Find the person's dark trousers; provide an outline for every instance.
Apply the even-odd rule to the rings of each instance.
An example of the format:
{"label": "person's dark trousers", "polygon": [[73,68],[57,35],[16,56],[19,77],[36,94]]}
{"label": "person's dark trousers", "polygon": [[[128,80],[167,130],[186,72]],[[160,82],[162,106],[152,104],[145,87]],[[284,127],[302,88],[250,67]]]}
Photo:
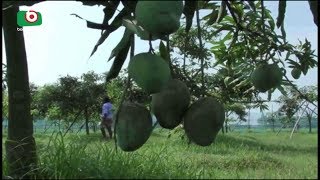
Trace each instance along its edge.
{"label": "person's dark trousers", "polygon": [[108,131],[110,138],[112,138],[112,130],[110,125],[107,125],[106,127]]}

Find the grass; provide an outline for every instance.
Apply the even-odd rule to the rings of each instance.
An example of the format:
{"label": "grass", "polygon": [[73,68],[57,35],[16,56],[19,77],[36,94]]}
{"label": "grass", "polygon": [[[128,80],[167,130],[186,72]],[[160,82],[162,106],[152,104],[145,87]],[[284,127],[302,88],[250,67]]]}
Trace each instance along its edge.
{"label": "grass", "polygon": [[[156,129],[146,144],[136,151],[130,153],[121,151],[118,147],[118,152],[115,151],[114,141],[103,141],[99,132],[88,135],[82,134],[69,134],[63,138],[60,133],[50,134],[35,134],[39,158],[39,165],[38,178],[62,179],[67,178],[105,179],[112,178],[163,178],[167,179],[178,178],[188,179],[201,178],[238,178],[295,179],[305,178],[312,179],[317,179],[317,133],[310,134],[306,132],[295,133],[291,141],[289,138],[291,132],[282,132],[278,135],[272,132],[233,132],[226,134],[219,133],[214,144],[207,147],[201,147],[194,144],[188,145],[187,140],[182,140],[179,133],[173,134],[168,138],[169,131]],[[4,176],[7,173],[5,157],[5,153],[3,151],[2,169]],[[3,147],[7,135],[3,134]]]}

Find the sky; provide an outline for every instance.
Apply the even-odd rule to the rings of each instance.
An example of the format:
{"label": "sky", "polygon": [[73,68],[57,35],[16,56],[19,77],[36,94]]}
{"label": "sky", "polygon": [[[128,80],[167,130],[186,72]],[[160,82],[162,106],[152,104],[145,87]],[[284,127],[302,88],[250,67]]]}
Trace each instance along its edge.
{"label": "sky", "polygon": [[[124,27],[120,28],[109,36],[90,59],[89,58],[94,46],[100,37],[102,31],[94,29],[90,29],[86,27],[86,21],[80,19],[70,15],[73,13],[77,14],[83,18],[94,22],[101,23],[104,15],[103,10],[103,6],[83,6],[81,2],[69,1],[60,2],[56,1],[49,1],[36,4],[30,7],[21,5],[20,10],[35,10],[42,14],[42,26],[24,27],[23,30],[25,40],[29,72],[29,80],[37,85],[41,85],[56,82],[59,77],[69,75],[74,76],[78,76],[89,71],[93,71],[97,73],[103,73],[109,70],[112,64],[113,60],[107,62],[112,50],[120,40],[124,31]],[[313,49],[315,49],[317,55],[318,50],[317,37],[317,26],[314,24],[312,15],[307,1],[287,1],[287,6],[285,18],[285,27],[288,41],[293,44],[298,44],[298,39],[304,41],[305,37],[310,41]],[[316,67],[308,72],[307,76],[301,75],[300,79],[295,81],[300,87],[308,85],[317,85],[318,71]],[[148,42],[136,38],[135,54],[148,51]],[[272,13],[273,18],[276,19],[278,14],[278,1],[265,1],[265,5]],[[2,40],[2,62],[6,63],[4,40]],[[159,41],[153,41],[153,47],[159,46]],[[281,94],[277,91],[272,99],[275,99]],[[127,67],[128,59],[127,59],[123,68]],[[118,9],[123,8],[120,2]],[[291,74],[287,74],[292,81]],[[200,12],[200,16],[206,15]],[[261,96],[266,99],[266,95]]]}

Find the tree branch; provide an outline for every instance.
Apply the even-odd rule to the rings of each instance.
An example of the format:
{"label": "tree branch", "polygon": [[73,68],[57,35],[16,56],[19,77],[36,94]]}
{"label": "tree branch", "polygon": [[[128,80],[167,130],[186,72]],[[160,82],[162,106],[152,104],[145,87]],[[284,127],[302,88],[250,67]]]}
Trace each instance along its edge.
{"label": "tree branch", "polygon": [[[197,6],[196,14],[197,22],[198,36],[200,48],[199,56],[201,61],[201,80],[202,86],[201,88],[203,92],[202,91],[202,96],[204,96],[205,87],[204,78],[204,62],[202,54],[201,54],[203,50],[203,46],[202,42],[201,33],[200,21],[199,14],[199,9]],[[196,3],[197,5],[198,7],[198,3]]]}
{"label": "tree branch", "polygon": [[264,0],[261,0],[262,15],[262,19],[263,31],[264,36],[266,36],[265,32],[266,34],[265,27],[265,22],[264,24],[265,20],[265,14],[264,10],[265,12],[264,5]]}

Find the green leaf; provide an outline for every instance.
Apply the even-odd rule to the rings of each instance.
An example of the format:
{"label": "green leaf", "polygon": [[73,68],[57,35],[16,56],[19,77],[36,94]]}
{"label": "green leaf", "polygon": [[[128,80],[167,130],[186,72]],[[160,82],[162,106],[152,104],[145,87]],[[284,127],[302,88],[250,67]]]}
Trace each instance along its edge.
{"label": "green leaf", "polygon": [[269,90],[268,93],[268,101],[271,101],[272,94],[272,90]]}
{"label": "green leaf", "polygon": [[287,61],[289,61],[288,64],[291,64],[295,67],[299,67],[300,65],[300,64],[290,59]]}
{"label": "green leaf", "polygon": [[[137,25],[137,21],[136,20],[124,19],[123,20],[123,25],[127,28],[134,33],[143,40],[149,40],[149,35],[150,33],[143,29],[141,26]],[[163,36],[164,37],[158,37],[160,36],[153,35],[151,40],[153,41],[154,40],[161,39],[165,40],[167,38]]]}
{"label": "green leaf", "polygon": [[243,8],[241,5],[236,5],[232,8],[235,14],[236,14],[238,18],[238,23],[242,18],[244,13]]}
{"label": "green leaf", "polygon": [[120,2],[119,0],[114,0],[116,1],[108,1],[107,6],[103,9],[104,13],[104,17],[102,25],[103,24],[108,24],[109,21],[113,16]]}
{"label": "green leaf", "polygon": [[224,30],[233,31],[234,27],[235,26],[229,25],[224,25],[222,26],[217,30],[213,33],[212,32],[212,36],[214,36]]}
{"label": "green leaf", "polygon": [[231,31],[219,42],[223,43],[228,40],[232,39],[233,35],[233,32]]}
{"label": "green leaf", "polygon": [[216,22],[218,15],[219,11],[217,10],[212,10],[214,11],[210,14],[208,15],[210,15],[210,19],[207,21],[207,25],[211,25]]}
{"label": "green leaf", "polygon": [[234,46],[238,38],[238,31],[236,31],[233,36],[233,38],[229,46],[228,51]]}
{"label": "green leaf", "polygon": [[35,4],[42,2],[44,2],[44,0],[39,0],[41,1],[3,1],[2,4],[2,10],[4,10],[12,6],[33,6]]}
{"label": "green leaf", "polygon": [[186,20],[186,32],[190,32],[189,31],[192,25],[192,22],[196,8],[197,4],[198,1],[185,1],[185,5],[183,11],[184,16],[185,14]]}
{"label": "green leaf", "polygon": [[[129,50],[131,42],[129,41],[128,41],[124,48],[122,48],[120,52],[117,54],[115,59],[113,63],[111,68],[110,69],[106,78],[106,82],[110,81],[112,79],[117,77],[127,57]],[[131,34],[130,39],[134,37]]]}
{"label": "green leaf", "polygon": [[108,2],[109,1],[91,1],[93,0],[87,1],[83,1],[77,0],[75,1],[79,1],[83,3],[83,5],[89,6],[93,6],[97,5],[100,6],[101,5],[106,6]]}
{"label": "green leaf", "polygon": [[254,1],[250,0],[247,0],[247,1],[249,5],[252,9],[255,13],[256,11],[256,7]]}
{"label": "green leaf", "polygon": [[130,14],[126,8],[123,8],[114,19],[110,25],[112,29],[111,28],[112,32],[117,29],[121,26],[124,18],[131,17]]}
{"label": "green leaf", "polygon": [[219,41],[218,45],[211,47],[211,50],[215,50],[220,49],[226,46],[225,45],[224,43],[220,43]]}
{"label": "green leaf", "polygon": [[126,28],[122,38],[118,44],[112,51],[110,56],[108,60],[109,61],[114,57],[118,55],[121,50],[125,48],[128,43],[129,41],[130,43],[130,38],[133,33],[132,31],[127,28]]}
{"label": "green leaf", "polygon": [[106,38],[107,40],[107,38],[110,34],[110,32],[108,31],[104,31],[103,33],[94,47],[94,48],[90,56],[90,57],[96,52],[98,48],[105,40]]}
{"label": "green leaf", "polygon": [[162,41],[160,41],[159,49],[160,51],[160,56],[169,63],[170,60],[170,56],[169,52],[168,52],[166,47]]}
{"label": "green leaf", "polygon": [[127,16],[129,15],[125,8],[124,7],[114,19],[106,31],[104,31],[98,41],[94,47],[94,48],[90,56],[90,57],[96,52],[98,48],[107,38],[111,33],[119,28],[122,24],[122,19]]}
{"label": "green leaf", "polygon": [[318,0],[308,0],[308,1],[310,8],[311,11],[313,15],[314,21],[314,22],[318,27]]}
{"label": "green leaf", "polygon": [[280,0],[279,3],[278,11],[278,15],[276,24],[278,28],[282,25],[285,17],[286,7],[286,0]]}
{"label": "green leaf", "polygon": [[[209,3],[210,0],[206,0],[202,1],[198,1],[198,5],[199,9],[215,9],[216,3]],[[185,2],[187,2],[186,0]]]}
{"label": "green leaf", "polygon": [[218,16],[216,20],[216,23],[220,23],[223,18],[227,15],[226,4],[227,3],[223,0],[221,2],[221,3]]}
{"label": "green leaf", "polygon": [[235,23],[234,19],[230,16],[228,15],[229,16],[225,16],[223,20],[223,22],[228,22],[232,24],[236,24]]}
{"label": "green leaf", "polygon": [[276,88],[285,96],[287,96],[288,95],[284,88],[281,86],[281,85]]}
{"label": "green leaf", "polygon": [[136,5],[138,1],[136,0],[129,0],[131,1],[125,0],[121,0],[121,2],[125,8],[126,8],[130,11],[128,12],[134,12],[135,10]]}
{"label": "green leaf", "polygon": [[275,24],[273,20],[268,20],[268,22],[272,31],[274,31],[275,27]]}
{"label": "green leaf", "polygon": [[124,19],[123,20],[123,26],[124,26],[128,29],[132,31],[133,33],[137,34],[138,32],[137,28],[138,29],[137,21],[136,20]]}
{"label": "green leaf", "polygon": [[[236,88],[240,88],[250,83],[250,79],[246,79],[242,81],[235,86]],[[229,83],[232,84],[232,83],[233,82]]]}

